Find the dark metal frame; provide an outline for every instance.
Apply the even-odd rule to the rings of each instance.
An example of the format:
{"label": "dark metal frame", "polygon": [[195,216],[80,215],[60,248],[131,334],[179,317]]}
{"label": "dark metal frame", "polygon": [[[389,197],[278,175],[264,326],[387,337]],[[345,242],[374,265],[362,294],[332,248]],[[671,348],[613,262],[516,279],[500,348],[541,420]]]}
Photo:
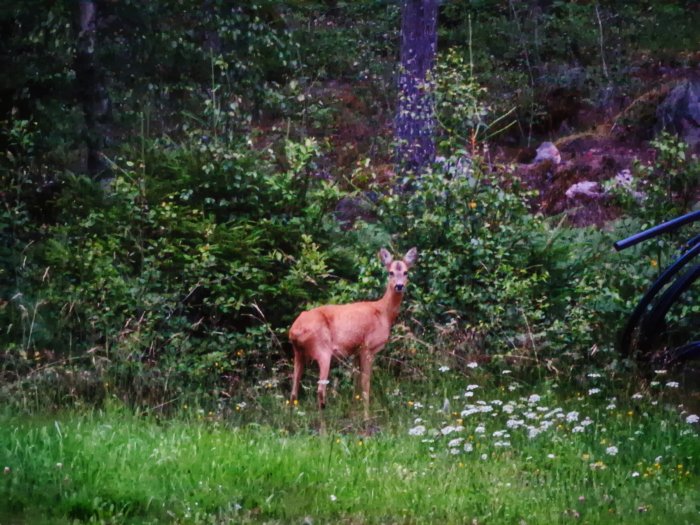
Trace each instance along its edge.
{"label": "dark metal frame", "polygon": [[[655,280],[641,299],[629,318],[620,340],[620,351],[623,356],[629,356],[633,347],[643,352],[648,352],[658,338],[666,329],[665,317],[672,306],[693,283],[700,278],[700,263],[686,267],[700,252],[700,235],[696,235],[683,245],[680,256]],[[619,251],[630,247],[659,235],[673,231],[688,223],[700,220],[700,211],[695,211],[666,222],[614,243],[615,249]],[[662,359],[669,364],[678,363],[695,358],[700,358],[700,341],[692,341],[675,349],[667,350]]]}

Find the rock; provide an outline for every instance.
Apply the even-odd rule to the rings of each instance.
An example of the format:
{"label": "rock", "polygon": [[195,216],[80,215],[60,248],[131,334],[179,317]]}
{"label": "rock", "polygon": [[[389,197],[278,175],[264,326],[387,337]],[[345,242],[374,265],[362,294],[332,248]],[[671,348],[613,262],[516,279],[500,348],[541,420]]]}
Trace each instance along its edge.
{"label": "rock", "polygon": [[633,177],[630,169],[624,169],[617,173],[614,180],[616,185],[621,187],[628,188],[632,188],[633,182]]}
{"label": "rock", "polygon": [[336,220],[341,223],[343,229],[351,229],[357,220],[371,221],[374,217],[370,203],[371,199],[371,195],[366,198],[356,197],[343,197],[338,203],[334,212]]}
{"label": "rock", "polygon": [[554,164],[561,164],[561,155],[558,149],[553,143],[549,142],[543,142],[537,149],[537,153],[533,163],[538,163],[546,161],[550,161]]}
{"label": "rock", "polygon": [[598,183],[594,181],[581,181],[572,185],[566,190],[565,195],[568,199],[574,199],[580,197],[594,198],[595,199],[602,198],[604,195]]}
{"label": "rock", "polygon": [[624,169],[617,173],[613,180],[614,188],[622,189],[624,191],[630,194],[636,201],[640,202],[644,200],[646,196],[643,192],[638,191],[635,189],[636,185],[630,169]]}
{"label": "rock", "polygon": [[664,130],[675,133],[680,137],[695,151],[700,151],[700,78],[684,80],[674,87],[658,107],[656,112],[657,122],[655,129],[657,134]]}

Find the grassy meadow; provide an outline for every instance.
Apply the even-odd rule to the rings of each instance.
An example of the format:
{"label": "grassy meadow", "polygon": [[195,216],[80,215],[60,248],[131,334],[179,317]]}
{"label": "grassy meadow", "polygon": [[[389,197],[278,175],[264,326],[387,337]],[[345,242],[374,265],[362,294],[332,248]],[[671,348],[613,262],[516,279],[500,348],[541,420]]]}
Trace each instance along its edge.
{"label": "grassy meadow", "polygon": [[305,395],[299,406],[289,407],[280,391],[232,405],[226,413],[183,406],[176,415],[164,418],[109,402],[104,409],[25,414],[7,410],[0,418],[0,523],[401,523],[700,523],[700,445],[697,415],[679,405],[678,383],[663,375],[646,384],[614,386],[594,372],[574,387],[546,381],[528,384],[505,373],[494,378],[475,366],[468,377],[442,367],[428,381],[402,384],[378,373],[372,424],[362,424],[360,404],[352,402],[349,387],[333,391],[323,424],[319,419],[309,378]]}

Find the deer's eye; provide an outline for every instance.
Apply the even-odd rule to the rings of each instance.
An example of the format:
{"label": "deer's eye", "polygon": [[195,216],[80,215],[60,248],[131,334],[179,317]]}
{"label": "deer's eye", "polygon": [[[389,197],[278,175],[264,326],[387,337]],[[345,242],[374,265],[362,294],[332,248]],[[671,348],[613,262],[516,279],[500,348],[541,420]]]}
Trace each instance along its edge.
{"label": "deer's eye", "polygon": [[393,277],[394,276],[394,272],[392,270],[391,272],[390,270],[389,275]]}

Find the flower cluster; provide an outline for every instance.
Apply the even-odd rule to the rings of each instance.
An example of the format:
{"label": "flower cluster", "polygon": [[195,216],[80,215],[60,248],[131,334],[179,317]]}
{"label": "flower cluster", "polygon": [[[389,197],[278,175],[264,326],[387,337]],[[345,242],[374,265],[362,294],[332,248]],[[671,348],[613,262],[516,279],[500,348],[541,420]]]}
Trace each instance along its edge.
{"label": "flower cluster", "polygon": [[[625,456],[625,443],[643,439],[642,422],[649,415],[644,411],[645,399],[650,407],[658,405],[650,396],[640,393],[632,394],[630,407],[621,408],[618,398],[607,397],[603,388],[592,386],[571,400],[553,405],[554,395],[538,393],[517,396],[512,399],[488,398],[486,389],[476,384],[469,384],[460,395],[454,395],[450,401],[446,399],[439,409],[429,403],[422,404],[415,402],[410,405],[421,410],[420,417],[415,418],[407,434],[420,437],[433,455],[442,450],[451,455],[475,453],[483,459],[496,455],[532,449],[526,444],[537,441],[547,445],[540,447],[549,460],[557,460],[559,455],[548,446],[552,443],[576,443],[579,448],[577,455],[583,457],[592,470],[603,470],[607,468],[606,462],[617,461],[618,456]],[[636,432],[619,436],[605,428],[616,421],[628,422],[631,418],[638,418],[640,426]],[[683,412],[682,416],[689,426],[700,422],[698,415]],[[497,392],[514,391],[515,389],[502,387]],[[666,388],[676,388],[667,381]]]}

